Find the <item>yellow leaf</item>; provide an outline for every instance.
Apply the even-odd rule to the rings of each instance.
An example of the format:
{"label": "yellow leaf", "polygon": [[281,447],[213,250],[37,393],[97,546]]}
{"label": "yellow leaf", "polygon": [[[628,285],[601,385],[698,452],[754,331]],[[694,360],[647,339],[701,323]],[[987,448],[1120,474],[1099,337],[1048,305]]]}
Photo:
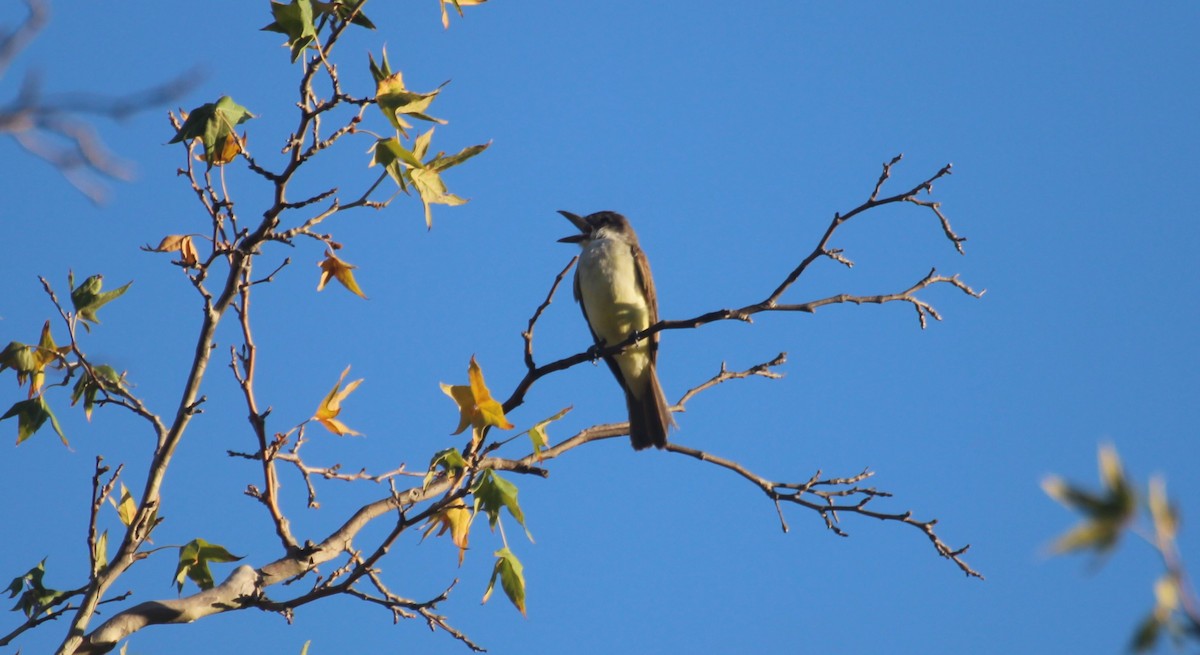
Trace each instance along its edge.
{"label": "yellow leaf", "polygon": [[218,151],[212,154],[211,163],[219,166],[231,162],[236,156],[244,151],[244,146],[248,140],[248,136],[245,132],[240,139],[232,130],[225,138]]}
{"label": "yellow leaf", "polygon": [[129,491],[123,483],[121,483],[120,490],[120,502],[116,501],[110,496],[109,501],[117,510],[119,518],[124,525],[129,526],[132,522],[135,516],[137,507]]}
{"label": "yellow leaf", "polygon": [[453,400],[458,405],[460,412],[460,421],[456,429],[450,434],[455,435],[462,433],[469,426],[473,424],[476,411],[474,399],[469,386],[459,385],[447,385],[441,382],[440,386],[443,392]]}
{"label": "yellow leaf", "polygon": [[336,257],[331,251],[327,250],[326,259],[319,263],[322,273],[317,289],[320,292],[326,285],[330,278],[334,278],[346,288],[363,299],[367,298],[355,280],[351,270],[356,267]]}
{"label": "yellow leaf", "polygon": [[313,418],[319,422],[328,430],[339,436],[360,436],[360,433],[349,428],[343,423],[336,419],[341,410],[341,402],[347,398],[363,381],[362,379],[356,380],[346,385],[344,389],[340,386],[350,369],[349,365],[342,373],[338,381],[319,406]]}
{"label": "yellow leaf", "polygon": [[515,427],[506,420],[502,405],[492,398],[488,389],[485,384],[481,368],[472,355],[469,366],[469,377],[471,389],[477,405],[483,425],[492,425],[506,430]]}
{"label": "yellow leaf", "polygon": [[481,368],[472,355],[469,366],[469,385],[440,385],[443,392],[454,400],[460,411],[460,421],[458,427],[452,434],[460,434],[469,425],[473,427],[477,436],[486,426],[495,426],[506,430],[514,427],[505,417],[502,405],[492,398],[484,380]]}
{"label": "yellow leaf", "polygon": [[473,516],[463,500],[459,497],[431,520],[425,534],[427,536],[440,526],[437,536],[443,536],[449,529],[453,543],[459,548],[458,565],[462,565],[466,549],[468,548],[469,532]]}

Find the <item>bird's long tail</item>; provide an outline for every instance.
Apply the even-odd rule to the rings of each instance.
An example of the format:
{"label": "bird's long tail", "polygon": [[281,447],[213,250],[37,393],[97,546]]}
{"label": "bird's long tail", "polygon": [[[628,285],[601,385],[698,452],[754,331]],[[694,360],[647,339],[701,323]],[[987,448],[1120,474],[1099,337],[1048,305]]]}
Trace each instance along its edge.
{"label": "bird's long tail", "polygon": [[647,388],[639,397],[634,397],[632,393],[627,393],[626,398],[629,417],[631,442],[634,450],[642,450],[652,446],[661,449],[666,447],[668,426],[676,425],[663,392],[659,383],[656,371],[652,366],[647,377]]}

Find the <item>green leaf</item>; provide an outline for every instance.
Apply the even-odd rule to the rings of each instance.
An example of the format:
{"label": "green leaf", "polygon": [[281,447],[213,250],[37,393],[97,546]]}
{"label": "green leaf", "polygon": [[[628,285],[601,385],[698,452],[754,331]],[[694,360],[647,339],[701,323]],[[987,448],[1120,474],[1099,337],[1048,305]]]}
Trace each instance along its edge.
{"label": "green leaf", "polygon": [[84,402],[85,417],[90,421],[95,402],[96,395],[102,391],[115,392],[123,389],[123,376],[110,366],[106,365],[91,366],[91,372],[84,368],[83,374],[77,381],[72,390],[71,405],[73,406],[82,398]]}
{"label": "green leaf", "polygon": [[425,113],[440,91],[448,82],[444,83],[432,92],[422,93],[409,90],[405,87],[402,74],[398,71],[392,72],[384,53],[382,66],[376,64],[373,57],[369,57],[372,76],[376,82],[376,102],[383,114],[402,135],[407,136],[407,130],[412,126],[402,118],[407,115],[425,121],[445,124],[445,121],[429,116]]}
{"label": "green leaf", "polygon": [[396,137],[377,140],[369,151],[374,154],[370,166],[382,165],[389,174],[402,190],[407,190],[407,183],[403,172],[410,168],[423,166],[422,162],[409,150],[402,145]]}
{"label": "green leaf", "polygon": [[294,64],[300,57],[308,46],[316,40],[316,30],[313,19],[313,6],[310,0],[293,0],[289,5],[271,1],[271,10],[275,21],[261,29],[265,31],[271,31],[284,34],[288,37],[287,44],[291,52],[291,60]]}
{"label": "green leaf", "polygon": [[[215,164],[222,164],[232,159],[231,153],[236,154],[241,151],[240,146],[241,142],[235,131],[236,126],[256,116],[227,96],[223,96],[215,103],[206,103],[188,113],[186,120],[169,143],[176,143],[198,138],[202,140],[205,160],[210,167]],[[231,138],[237,142],[230,143]]]}
{"label": "green leaf", "polygon": [[431,228],[432,222],[432,215],[431,208],[433,204],[442,204],[453,206],[465,204],[467,200],[450,193],[437,171],[426,168],[418,168],[409,170],[409,177],[414,187],[422,200],[427,228]]}
{"label": "green leaf", "polygon": [[100,323],[96,313],[101,307],[124,294],[131,285],[132,281],[115,290],[105,292],[101,292],[104,277],[98,274],[89,277],[81,284],[70,291],[72,302],[80,319],[86,322]]}
{"label": "green leaf", "polygon": [[369,60],[369,65],[370,71],[374,80],[377,85],[392,74],[392,70],[388,61],[386,47],[382,49],[381,63],[377,64],[372,54],[368,52]]}
{"label": "green leaf", "polygon": [[517,500],[518,488],[512,483],[502,478],[492,470],[485,470],[481,475],[471,491],[475,499],[475,511],[482,511],[488,516],[489,526],[494,529],[499,519],[500,508],[505,508],[523,527],[525,524],[523,514]]}
{"label": "green leaf", "polygon": [[573,406],[568,406],[554,415],[542,421],[537,423],[528,430],[528,433],[532,442],[533,450],[536,457],[541,460],[541,451],[549,446],[549,440],[545,427],[550,423],[560,419],[573,409]]}
{"label": "green leaf", "polygon": [[35,398],[15,403],[0,419],[2,421],[15,416],[18,420],[18,433],[17,444],[19,445],[39,430],[48,419],[51,423],[52,427],[59,436],[63,444],[70,446],[56,418],[42,395]]}
{"label": "green leaf", "polygon": [[430,462],[427,474],[425,475],[422,488],[426,489],[433,480],[439,468],[449,474],[456,474],[461,472],[466,466],[466,462],[459,450],[457,448],[451,447],[438,452],[434,455]]}
{"label": "green leaf", "polygon": [[1150,613],[1139,625],[1135,632],[1130,644],[1130,649],[1138,653],[1147,652],[1153,650],[1159,639],[1163,626],[1158,616],[1154,613]]}
{"label": "green leaf", "polygon": [[523,567],[520,560],[506,547],[494,552],[497,558],[486,590],[481,602],[486,603],[492,593],[497,576],[499,576],[503,590],[512,603],[522,614],[526,616],[526,607],[525,603],[526,595]]}
{"label": "green leaf", "polygon": [[45,558],[38,564],[23,575],[13,579],[8,588],[11,599],[20,596],[12,611],[21,610],[29,619],[47,610],[65,596],[64,592],[45,587],[43,581],[45,570]]}
{"label": "green leaf", "polygon": [[211,589],[214,585],[213,577],[208,566],[210,562],[228,562],[239,561],[241,557],[233,555],[222,546],[197,538],[180,548],[180,555],[174,580],[177,590],[181,592],[183,587],[185,577],[192,580],[202,590]]}
{"label": "green leaf", "polygon": [[1137,500],[1132,487],[1122,472],[1119,458],[1112,446],[1102,446],[1099,453],[1100,476],[1105,487],[1100,493],[1084,490],[1053,475],[1043,480],[1042,487],[1047,494],[1068,508],[1079,512],[1084,520],[1054,542],[1051,550],[1056,554],[1085,550],[1093,550],[1099,553],[1107,552],[1116,546],[1125,528],[1134,517],[1137,510]]}
{"label": "green leaf", "polygon": [[479,144],[465,148],[457,154],[449,156],[444,156],[441,153],[436,157],[428,162],[426,166],[431,169],[440,172],[452,167],[460,164],[486,150],[491,144],[491,142],[484,144]]}
{"label": "green leaf", "polygon": [[350,20],[351,24],[375,31],[376,27],[361,10],[355,13],[367,0],[334,0],[326,4],[315,0],[313,7],[323,14],[330,14],[336,10],[337,17],[344,21],[349,17],[353,16]]}
{"label": "green leaf", "polygon": [[15,341],[11,341],[0,353],[0,372],[11,367],[16,373],[19,385],[23,385],[30,374],[35,373],[39,370],[36,354],[37,347]]}

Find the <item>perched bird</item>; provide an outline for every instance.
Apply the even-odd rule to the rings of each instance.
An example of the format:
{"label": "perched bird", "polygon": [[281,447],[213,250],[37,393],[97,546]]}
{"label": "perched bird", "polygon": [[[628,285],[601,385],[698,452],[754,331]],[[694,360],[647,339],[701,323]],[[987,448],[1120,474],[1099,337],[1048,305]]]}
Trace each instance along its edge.
{"label": "perched bird", "polygon": [[[597,212],[584,217],[565,211],[559,211],[579,229],[581,233],[558,240],[565,243],[578,243],[582,248],[574,281],[574,295],[582,310],[596,343],[601,347],[615,345],[658,322],[658,310],[654,285],[647,259],[628,220],[620,214],[609,211]],[[657,332],[614,355],[606,355],[604,359],[624,391],[628,410],[631,442],[635,450],[666,447],[668,426],[675,425],[656,373],[658,337]]]}

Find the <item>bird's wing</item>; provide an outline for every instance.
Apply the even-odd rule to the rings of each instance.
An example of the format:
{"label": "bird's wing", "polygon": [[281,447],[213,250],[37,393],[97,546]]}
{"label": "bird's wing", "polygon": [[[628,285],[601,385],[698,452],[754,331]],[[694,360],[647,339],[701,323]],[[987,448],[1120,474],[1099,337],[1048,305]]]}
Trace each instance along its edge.
{"label": "bird's wing", "polygon": [[[659,323],[656,293],[652,276],[649,267],[648,259],[637,244],[630,245],[633,252],[637,279],[644,293],[647,302],[648,326]],[[655,363],[659,337],[659,333],[654,333],[649,339],[648,350],[651,362]]]}

